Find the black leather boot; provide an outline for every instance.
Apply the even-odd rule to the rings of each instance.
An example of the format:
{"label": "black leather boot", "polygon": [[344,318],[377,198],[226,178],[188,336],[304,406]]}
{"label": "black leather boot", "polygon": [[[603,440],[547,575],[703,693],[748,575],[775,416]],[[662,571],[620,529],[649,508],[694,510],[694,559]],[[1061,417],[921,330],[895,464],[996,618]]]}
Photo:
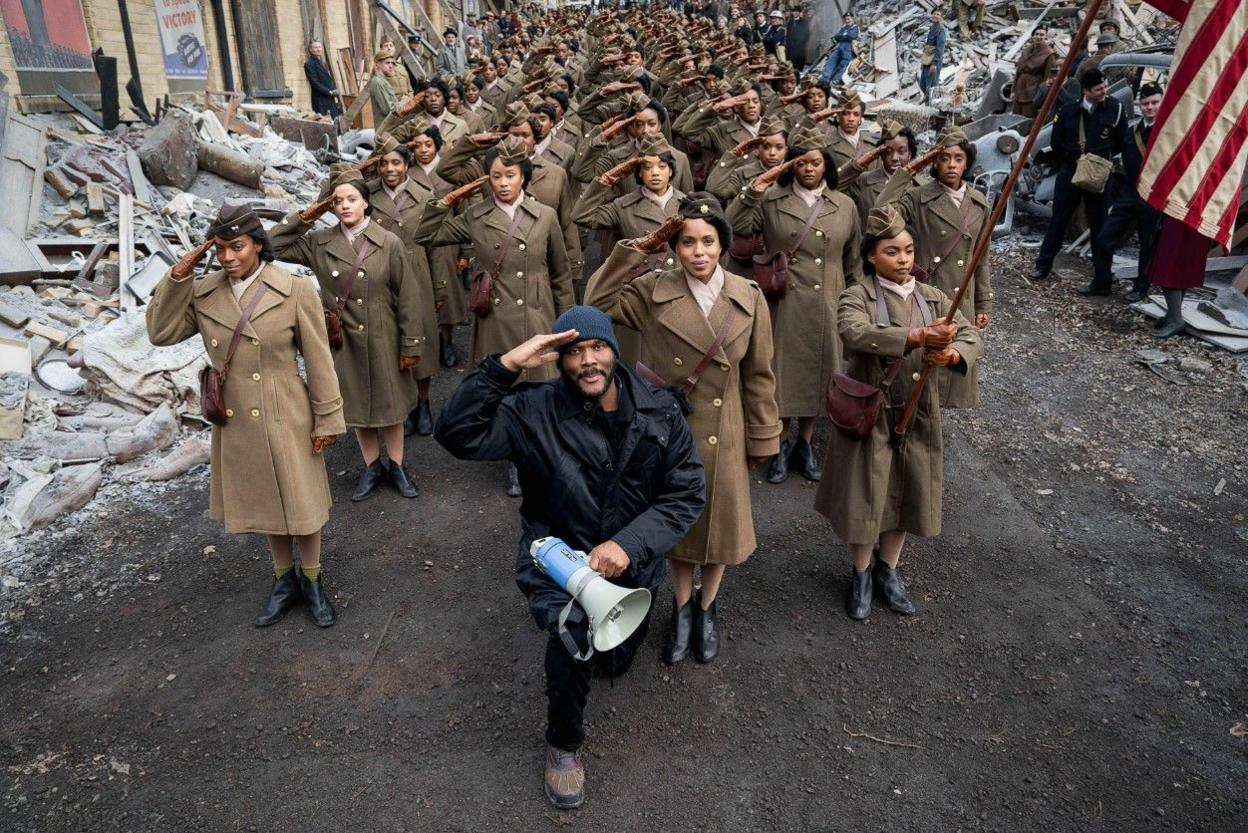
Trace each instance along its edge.
{"label": "black leather boot", "polygon": [[915,611],[915,607],[908,596],[903,582],[897,570],[889,566],[881,560],[877,560],[873,569],[875,586],[881,591],[888,605],[893,611],[903,615],[912,615]]}
{"label": "black leather boot", "polygon": [[300,595],[298,583],[293,566],[280,578],[274,581],[269,597],[263,610],[254,623],[256,627],[266,627],[277,623],[298,602]]}
{"label": "black leather boot", "polygon": [[677,606],[673,597],[673,605],[672,626],[663,650],[663,660],[668,666],[681,662],[688,656],[694,617],[694,601],[692,597],[681,607]]}
{"label": "black leather boot", "polygon": [[821,468],[817,462],[811,444],[806,440],[799,437],[795,443],[789,459],[789,465],[808,481],[813,482],[819,482],[821,475]]}
{"label": "black leather boot", "polygon": [[434,425],[432,417],[430,404],[428,399],[420,399],[414,412],[416,418],[415,433],[420,436],[432,436]]}
{"label": "black leather boot", "polygon": [[855,569],[851,581],[851,586],[846,607],[848,615],[855,620],[864,620],[870,616],[872,596],[872,574],[870,569],[859,571]]}
{"label": "black leather boot", "polygon": [[696,597],[694,616],[693,638],[694,646],[694,658],[701,663],[709,663],[718,655],[720,642],[717,618],[717,600],[712,602],[709,608],[703,609],[699,592]]}
{"label": "black leather boot", "polygon": [[305,604],[316,625],[323,628],[333,625],[335,620],[335,614],[332,606],[324,590],[320,575],[315,581],[308,578],[303,573],[301,568],[297,568],[299,573],[298,583]]}
{"label": "black leather boot", "polygon": [[440,352],[440,359],[441,363],[444,368],[450,368],[459,364],[459,357],[452,341],[441,341]]}
{"label": "black leather boot", "polygon": [[404,437],[410,437],[417,433],[417,409],[412,409],[404,420],[403,429],[403,433]]}
{"label": "black leather boot", "polygon": [[416,498],[419,494],[419,490],[410,480],[407,474],[400,463],[393,460],[388,460],[388,475],[390,482],[403,498]]}
{"label": "black leather boot", "polygon": [[765,477],[769,483],[776,484],[784,482],[788,475],[789,456],[791,449],[790,442],[786,439],[782,441],[779,453],[770,459]]}
{"label": "black leather boot", "polygon": [[362,473],[356,489],[351,496],[352,502],[358,502],[364,500],[373,494],[386,477],[387,471],[383,461],[379,458],[366,467]]}
{"label": "black leather boot", "polygon": [[510,497],[521,497],[523,493],[520,483],[517,469],[514,463],[508,463],[508,476],[507,495]]}

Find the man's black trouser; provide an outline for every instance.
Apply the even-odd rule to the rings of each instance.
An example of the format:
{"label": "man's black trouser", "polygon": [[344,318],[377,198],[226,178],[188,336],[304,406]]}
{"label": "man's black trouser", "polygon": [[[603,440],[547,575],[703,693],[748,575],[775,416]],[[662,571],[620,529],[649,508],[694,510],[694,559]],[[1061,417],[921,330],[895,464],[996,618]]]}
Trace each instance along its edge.
{"label": "man's black trouser", "polygon": [[1126,188],[1120,194],[1111,207],[1100,233],[1099,247],[1094,249],[1095,274],[1092,282],[1094,287],[1105,288],[1112,286],[1112,259],[1113,253],[1134,224],[1138,230],[1139,244],[1138,272],[1133,284],[1133,290],[1143,293],[1148,290],[1147,266],[1152,254],[1154,239],[1160,225],[1161,213],[1146,202],[1132,189]]}
{"label": "man's black trouser", "polygon": [[[590,676],[595,667],[604,675],[612,679],[628,671],[648,631],[651,616],[648,612],[638,629],[623,643],[611,651],[597,652],[587,661],[582,662],[574,659],[556,633],[550,633],[545,654],[546,690],[548,701],[548,722],[546,738],[548,744],[562,750],[575,751],[584,743],[583,717],[590,685]],[[569,622],[567,627],[578,645],[584,647],[587,643],[587,621],[576,623]]]}
{"label": "man's black trouser", "polygon": [[[1051,268],[1055,258],[1062,246],[1066,230],[1072,217],[1081,203],[1085,206],[1094,258],[1103,257],[1100,234],[1108,209],[1108,199],[1104,193],[1097,194],[1073,186],[1071,182],[1075,168],[1070,165],[1064,165],[1057,174],[1053,207],[1053,215],[1049,223],[1036,263],[1037,268],[1047,273]],[[1112,250],[1108,256],[1112,259]]]}

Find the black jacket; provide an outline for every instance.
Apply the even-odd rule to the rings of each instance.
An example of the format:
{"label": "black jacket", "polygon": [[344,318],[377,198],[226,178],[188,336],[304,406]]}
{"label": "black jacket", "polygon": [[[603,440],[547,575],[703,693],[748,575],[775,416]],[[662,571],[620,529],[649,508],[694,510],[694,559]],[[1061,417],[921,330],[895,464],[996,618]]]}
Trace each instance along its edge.
{"label": "black jacket", "polygon": [[1108,159],[1123,152],[1128,141],[1130,132],[1129,118],[1122,103],[1110,97],[1096,107],[1090,115],[1082,106],[1082,97],[1061,107],[1054,122],[1051,138],[1051,148],[1060,152],[1064,164],[1073,168],[1081,153],[1079,142],[1079,123],[1083,121],[1086,140],[1085,150]]}
{"label": "black jacket", "polygon": [[310,57],[305,62],[304,68],[306,76],[312,89],[312,107],[315,112],[332,117],[341,116],[341,109],[333,93],[336,86],[329,69],[321,60]]}
{"label": "black jacket", "polygon": [[806,55],[810,32],[810,22],[805,18],[790,18],[786,24],[786,51],[788,59],[795,63],[800,62],[804,64],[808,61]]}
{"label": "black jacket", "polygon": [[[527,597],[534,620],[544,629],[551,629],[570,596],[532,563],[529,550],[534,539],[553,535],[586,552],[611,539],[626,551],[632,565],[614,583],[656,591],[665,575],[664,554],[694,525],[704,506],[704,471],[678,401],[672,393],[646,383],[622,364],[618,365],[620,437],[614,444],[603,413],[564,378],[514,387],[519,374],[507,370],[497,356],[489,356],[467,377],[443,407],[435,428],[435,439],[459,459],[510,460],[517,466],[524,497],[520,508],[523,529],[516,565],[516,583]],[[578,605],[572,618],[582,614]]]}
{"label": "black jacket", "polygon": [[1130,131],[1123,153],[1123,165],[1127,187],[1138,193],[1138,181],[1143,167],[1143,155],[1141,148],[1147,148],[1151,131],[1151,127],[1145,125],[1142,118]]}

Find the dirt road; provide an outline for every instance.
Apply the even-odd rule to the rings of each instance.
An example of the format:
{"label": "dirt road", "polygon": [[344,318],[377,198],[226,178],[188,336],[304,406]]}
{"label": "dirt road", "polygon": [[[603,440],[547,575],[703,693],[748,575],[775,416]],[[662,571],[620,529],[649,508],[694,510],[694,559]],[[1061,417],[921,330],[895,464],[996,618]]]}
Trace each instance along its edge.
{"label": "dirt road", "polygon": [[[905,620],[882,610],[860,625],[843,615],[848,557],[810,506],[814,489],[797,477],[778,487],[755,483],[760,554],[729,576],[721,602],[728,639],[717,663],[664,668],[658,657],[671,597],[660,598],[646,653],[623,680],[596,681],[588,717],[588,800],[582,811],[560,815],[542,797],[542,642],[512,581],[518,505],[504,496],[501,465],[457,463],[425,438],[408,450],[409,467],[424,494],[412,502],[388,492],[360,506],[345,501],[358,473],[353,442],[328,454],[336,504],[326,538],[326,577],[340,614],[337,627],[321,632],[300,611],[262,632],[249,625],[268,589],[262,541],[224,535],[205,518],[206,477],[185,478],[166,493],[114,505],[111,515],[40,534],[22,545],[21,586],[5,589],[0,698],[0,831],[428,831],[577,830],[833,831],[1243,831],[1248,829],[1246,644],[1245,395],[1232,361],[1187,342],[1164,350],[1211,365],[1182,386],[1168,382],[1133,360],[1152,344],[1145,325],[1116,301],[1072,301],[1071,282],[1037,291],[1019,278],[1025,262],[998,262],[998,314],[983,375],[985,407],[950,420],[945,534],[909,546],[903,566],[920,614]],[[434,390],[439,402],[460,375],[443,373]]]}

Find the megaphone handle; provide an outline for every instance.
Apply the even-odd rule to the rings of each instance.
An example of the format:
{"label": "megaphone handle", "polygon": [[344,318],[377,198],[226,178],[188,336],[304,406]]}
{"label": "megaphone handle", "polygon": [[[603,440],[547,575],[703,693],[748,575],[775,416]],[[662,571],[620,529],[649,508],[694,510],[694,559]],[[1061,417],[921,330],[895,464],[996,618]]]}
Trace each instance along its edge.
{"label": "megaphone handle", "polygon": [[594,655],[592,636],[592,621],[590,625],[591,630],[586,650],[583,655],[565,624],[575,603],[575,599],[570,599],[559,614],[557,625],[557,632],[565,647],[574,659],[578,661],[586,661]]}

